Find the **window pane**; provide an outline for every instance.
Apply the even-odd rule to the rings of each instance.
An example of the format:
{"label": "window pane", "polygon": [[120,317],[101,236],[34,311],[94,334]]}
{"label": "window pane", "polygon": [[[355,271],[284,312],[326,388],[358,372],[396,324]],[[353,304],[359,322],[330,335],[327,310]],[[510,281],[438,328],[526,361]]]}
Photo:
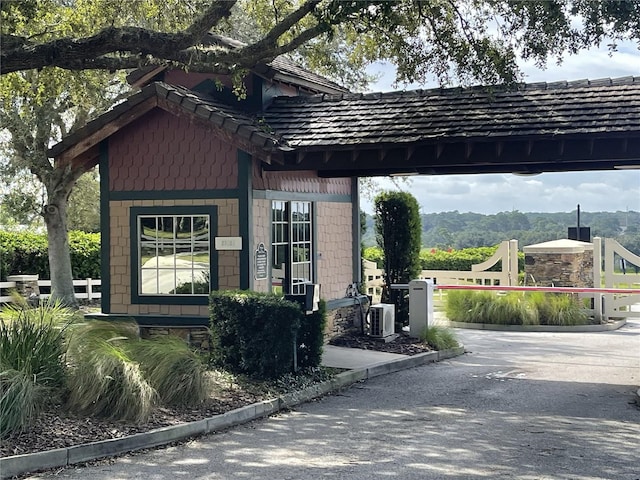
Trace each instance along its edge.
{"label": "window pane", "polygon": [[208,294],[210,290],[210,246],[209,217],[205,215],[189,216],[139,216],[140,289],[141,294],[160,294],[179,295]]}

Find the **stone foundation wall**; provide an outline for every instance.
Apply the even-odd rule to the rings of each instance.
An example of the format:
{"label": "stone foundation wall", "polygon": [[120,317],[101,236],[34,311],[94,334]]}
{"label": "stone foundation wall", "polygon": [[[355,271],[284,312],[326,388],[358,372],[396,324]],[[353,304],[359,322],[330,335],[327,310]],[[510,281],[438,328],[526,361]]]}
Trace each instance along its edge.
{"label": "stone foundation wall", "polygon": [[[327,319],[324,336],[326,342],[335,337],[345,332],[356,329],[360,329],[361,321],[361,311],[359,305],[354,305],[352,306],[342,307],[332,310],[327,310]],[[366,305],[363,305],[363,309],[366,311]]]}
{"label": "stone foundation wall", "polygon": [[144,339],[151,339],[168,335],[173,335],[182,338],[189,343],[189,345],[203,352],[208,352],[210,349],[210,337],[207,329],[200,327],[187,328],[169,327],[154,327],[140,326],[140,336]]}
{"label": "stone foundation wall", "polygon": [[539,286],[576,287],[593,287],[593,251],[586,251],[579,253],[527,253],[525,256],[525,267],[526,281],[527,285],[533,283],[532,275],[535,280],[535,284]]}

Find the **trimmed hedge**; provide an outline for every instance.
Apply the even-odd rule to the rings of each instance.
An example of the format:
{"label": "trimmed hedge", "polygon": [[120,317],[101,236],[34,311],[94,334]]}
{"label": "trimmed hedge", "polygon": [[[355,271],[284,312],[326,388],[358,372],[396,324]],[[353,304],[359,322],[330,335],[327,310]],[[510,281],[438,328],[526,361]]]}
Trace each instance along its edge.
{"label": "trimmed hedge", "polygon": [[273,294],[265,294],[248,291],[217,291],[210,294],[210,302],[212,347],[211,352],[213,363],[232,371],[264,378],[275,378],[291,371],[293,363],[293,347],[295,337],[299,329],[302,313],[298,305]]}
{"label": "trimmed hedge", "polygon": [[211,359],[214,364],[234,372],[243,373],[260,378],[276,378],[293,371],[294,345],[296,345],[298,368],[318,367],[321,360],[324,328],[326,320],[326,304],[321,300],[318,312],[305,316],[297,303],[288,301],[277,295],[248,291],[213,291],[210,296]]}
{"label": "trimmed hedge", "polygon": [[[27,232],[0,232],[0,280],[5,281],[7,275],[24,274],[38,274],[41,279],[50,279],[49,269],[47,235]],[[100,278],[100,234],[71,231],[69,235],[69,242],[73,276],[77,278]]]}
{"label": "trimmed hedge", "polygon": [[[491,257],[499,246],[491,247],[479,247],[456,250],[422,249],[420,253],[421,270],[439,270],[470,271],[472,265],[482,263]],[[366,247],[363,252],[363,257],[368,260],[376,262],[379,268],[383,268],[382,263],[382,250],[378,247]],[[518,252],[518,265],[519,271],[524,271],[524,252]],[[492,269],[500,268],[498,263],[498,266]]]}

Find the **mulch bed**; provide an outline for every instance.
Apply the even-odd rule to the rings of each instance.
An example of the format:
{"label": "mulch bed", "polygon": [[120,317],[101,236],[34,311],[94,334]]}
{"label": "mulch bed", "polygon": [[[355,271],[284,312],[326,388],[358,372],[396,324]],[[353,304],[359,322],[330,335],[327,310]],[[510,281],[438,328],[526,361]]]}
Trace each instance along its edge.
{"label": "mulch bed", "polygon": [[[31,453],[121,437],[149,431],[161,427],[205,419],[228,411],[271,398],[270,394],[249,392],[241,388],[216,392],[215,398],[210,398],[202,405],[196,408],[157,408],[147,422],[137,424],[76,415],[67,411],[61,405],[55,405],[40,414],[35,424],[25,432],[13,434],[0,442],[0,457]],[[400,334],[394,341],[387,343],[381,340],[362,335],[356,332],[344,334],[331,340],[332,345],[410,355],[432,351],[429,347],[404,333]]]}
{"label": "mulch bed", "polygon": [[397,338],[387,343],[384,340],[364,335],[354,331],[345,333],[330,340],[331,345],[343,347],[355,348],[408,355],[413,355],[433,351],[428,345],[420,342],[419,339],[411,337],[405,332],[400,333]]}

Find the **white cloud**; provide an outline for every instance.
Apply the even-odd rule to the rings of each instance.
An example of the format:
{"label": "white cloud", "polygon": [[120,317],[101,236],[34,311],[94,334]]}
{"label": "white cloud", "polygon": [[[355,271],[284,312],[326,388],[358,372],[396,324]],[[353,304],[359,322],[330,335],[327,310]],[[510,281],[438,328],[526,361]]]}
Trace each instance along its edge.
{"label": "white cloud", "polygon": [[[411,177],[411,182],[403,188],[416,197],[424,213],[458,210],[489,214],[509,210],[551,212],[573,211],[579,203],[583,211],[623,211],[627,209],[640,211],[640,170],[548,173],[533,177],[522,177],[506,174],[497,175],[429,176]],[[636,44],[627,42],[619,45],[618,51],[610,55],[605,46],[566,57],[560,66],[550,61],[547,70],[538,69],[530,62],[520,62],[526,81],[533,82],[609,78],[640,75],[640,52]],[[369,71],[382,73],[381,79],[370,89],[374,91],[391,91],[395,73],[392,66],[380,63],[370,67]],[[380,179],[380,185],[385,189],[397,188],[388,180]],[[365,211],[372,213],[372,201],[362,200],[362,206]],[[413,84],[405,88],[435,88],[435,84],[422,85]]]}

